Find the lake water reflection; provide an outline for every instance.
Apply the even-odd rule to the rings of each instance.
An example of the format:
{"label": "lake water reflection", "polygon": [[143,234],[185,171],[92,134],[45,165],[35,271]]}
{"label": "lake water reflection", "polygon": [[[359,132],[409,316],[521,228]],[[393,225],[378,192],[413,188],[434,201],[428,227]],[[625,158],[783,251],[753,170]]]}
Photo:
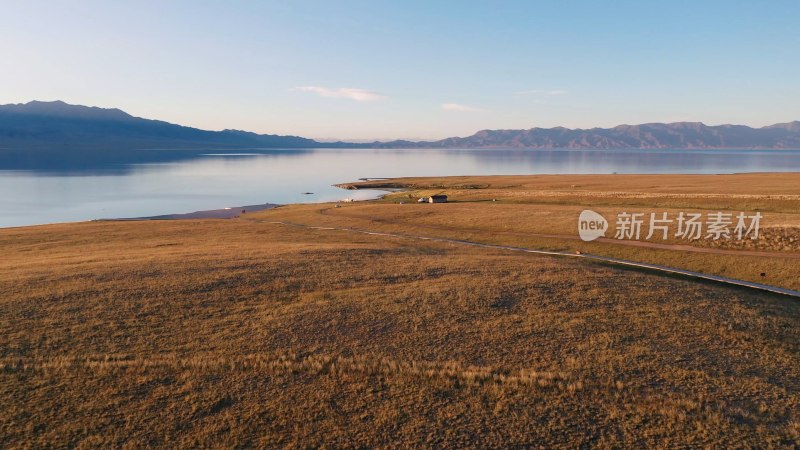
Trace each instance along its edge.
{"label": "lake water reflection", "polygon": [[147,216],[264,203],[320,202],[348,198],[363,199],[377,196],[380,192],[340,190],[331,185],[367,177],[526,174],[609,173],[715,173],[800,171],[800,150],[760,151],[738,150],[456,150],[320,149],[316,150],[270,150],[182,152],[179,157],[150,151],[153,157],[124,164],[76,165],[64,169],[48,164],[11,170],[0,161],[0,227],[87,220],[102,218]]}

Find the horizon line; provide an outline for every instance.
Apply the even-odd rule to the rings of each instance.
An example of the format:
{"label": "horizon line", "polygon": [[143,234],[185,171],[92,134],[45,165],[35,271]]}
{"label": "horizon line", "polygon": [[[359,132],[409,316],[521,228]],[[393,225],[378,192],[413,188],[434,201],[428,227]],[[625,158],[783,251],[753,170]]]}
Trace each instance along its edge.
{"label": "horizon line", "polygon": [[138,119],[159,121],[185,127],[214,132],[234,131],[252,133],[262,135],[273,135],[297,137],[314,140],[321,143],[351,143],[355,144],[388,143],[395,141],[422,142],[434,142],[454,138],[465,138],[484,131],[527,131],[536,129],[549,130],[563,129],[574,131],[608,130],[620,127],[631,126],[657,125],[694,124],[708,127],[741,126],[753,129],[761,129],[779,125],[790,124],[800,122],[800,118],[783,122],[777,122],[761,126],[727,122],[715,124],[709,124],[703,121],[675,121],[628,123],[621,123],[612,126],[570,127],[561,125],[549,127],[535,126],[527,128],[481,128],[468,135],[451,135],[437,138],[405,137],[361,138],[343,138],[314,136],[304,136],[290,133],[250,131],[236,128],[224,128],[212,129],[172,122],[162,119],[143,117],[131,114],[121,108],[70,103],[59,99],[53,100],[34,100],[22,103],[10,103],[0,104],[0,107],[11,106],[23,106],[36,103],[49,104],[62,104],[67,106],[97,109],[112,111],[120,111],[132,117]]}

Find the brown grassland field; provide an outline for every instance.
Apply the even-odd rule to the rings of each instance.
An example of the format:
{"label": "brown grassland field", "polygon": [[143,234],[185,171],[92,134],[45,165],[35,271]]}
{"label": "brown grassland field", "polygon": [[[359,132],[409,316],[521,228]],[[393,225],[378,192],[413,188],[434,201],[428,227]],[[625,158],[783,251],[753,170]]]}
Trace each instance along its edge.
{"label": "brown grassland field", "polygon": [[[358,229],[613,256],[800,289],[800,173],[703,176],[538,176],[379,180],[358,186],[405,188],[376,201],[285,206],[228,220],[95,222],[0,229],[0,448],[191,447],[680,447],[797,448],[800,438],[800,299],[567,257],[545,256],[441,242],[294,227],[271,222]],[[577,214],[588,207],[610,218],[620,211],[761,211],[763,239],[753,242],[688,242],[669,239],[649,248],[605,239],[587,244],[577,239]],[[415,204],[416,196],[442,192],[451,197],[448,204]]]}

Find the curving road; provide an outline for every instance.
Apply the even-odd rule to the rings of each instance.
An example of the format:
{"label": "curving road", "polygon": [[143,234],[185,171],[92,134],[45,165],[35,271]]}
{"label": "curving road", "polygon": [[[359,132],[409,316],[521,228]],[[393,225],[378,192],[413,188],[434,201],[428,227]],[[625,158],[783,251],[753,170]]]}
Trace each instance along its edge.
{"label": "curving road", "polygon": [[779,294],[796,298],[800,298],[800,291],[771,286],[758,283],[702,273],[671,267],[632,261],[590,254],[540,250],[518,247],[479,243],[470,241],[445,238],[414,235],[399,233],[380,232],[351,228],[315,226],[282,221],[269,221],[259,220],[255,222],[316,230],[346,232],[406,239],[423,240],[485,248],[514,251],[544,255],[569,257],[610,263],[623,266],[646,269],[663,273],[674,274],[762,291]]}
{"label": "curving road", "polygon": [[[797,259],[800,260],[800,254],[793,253],[747,250],[721,249],[678,244],[663,244],[651,242],[628,240],[623,240],[601,237],[594,241],[608,244],[657,249],[674,250],[685,252],[704,253],[726,255]],[[333,208],[323,208],[318,211],[321,215],[367,220],[378,223],[397,224],[410,224],[417,228],[424,228],[433,230],[467,232],[488,232],[486,230],[463,227],[423,224],[399,220],[388,220],[384,218],[362,214],[355,214],[338,211],[332,215]],[[531,237],[550,238],[581,241],[580,237],[576,235],[550,234],[507,231],[491,231],[492,234],[508,236]]]}

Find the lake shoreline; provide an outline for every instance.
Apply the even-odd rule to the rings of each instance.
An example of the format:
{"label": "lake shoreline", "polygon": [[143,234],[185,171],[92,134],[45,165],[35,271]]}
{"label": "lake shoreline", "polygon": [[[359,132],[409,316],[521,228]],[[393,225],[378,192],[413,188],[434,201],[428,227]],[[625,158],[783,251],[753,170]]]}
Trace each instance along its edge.
{"label": "lake shoreline", "polygon": [[248,212],[255,212],[282,206],[281,204],[264,203],[266,204],[240,206],[238,207],[226,207],[218,209],[196,211],[188,213],[180,213],[150,216],[127,218],[112,218],[96,219],[92,221],[139,221],[162,220],[181,220],[204,219],[230,219],[239,217]]}
{"label": "lake shoreline", "polygon": [[493,150],[402,151],[361,149],[357,150],[294,151],[269,152],[250,156],[210,156],[173,160],[170,152],[152,152],[155,163],[147,164],[138,160],[131,164],[96,167],[88,163],[76,164],[72,170],[0,170],[0,192],[8,193],[0,201],[0,227],[23,226],[49,223],[85,221],[103,218],[133,218],[211,210],[226,206],[268,203],[281,204],[334,202],[350,198],[356,201],[381,197],[384,192],[370,192],[364,187],[346,191],[333,186],[340,183],[351,184],[365,181],[389,189],[395,188],[387,178],[417,177],[558,174],[721,174],[744,172],[783,172],[800,170],[800,151],[770,152],[730,151],[700,152],[670,151],[639,153],[620,151],[587,151],[571,150],[530,152]]}

